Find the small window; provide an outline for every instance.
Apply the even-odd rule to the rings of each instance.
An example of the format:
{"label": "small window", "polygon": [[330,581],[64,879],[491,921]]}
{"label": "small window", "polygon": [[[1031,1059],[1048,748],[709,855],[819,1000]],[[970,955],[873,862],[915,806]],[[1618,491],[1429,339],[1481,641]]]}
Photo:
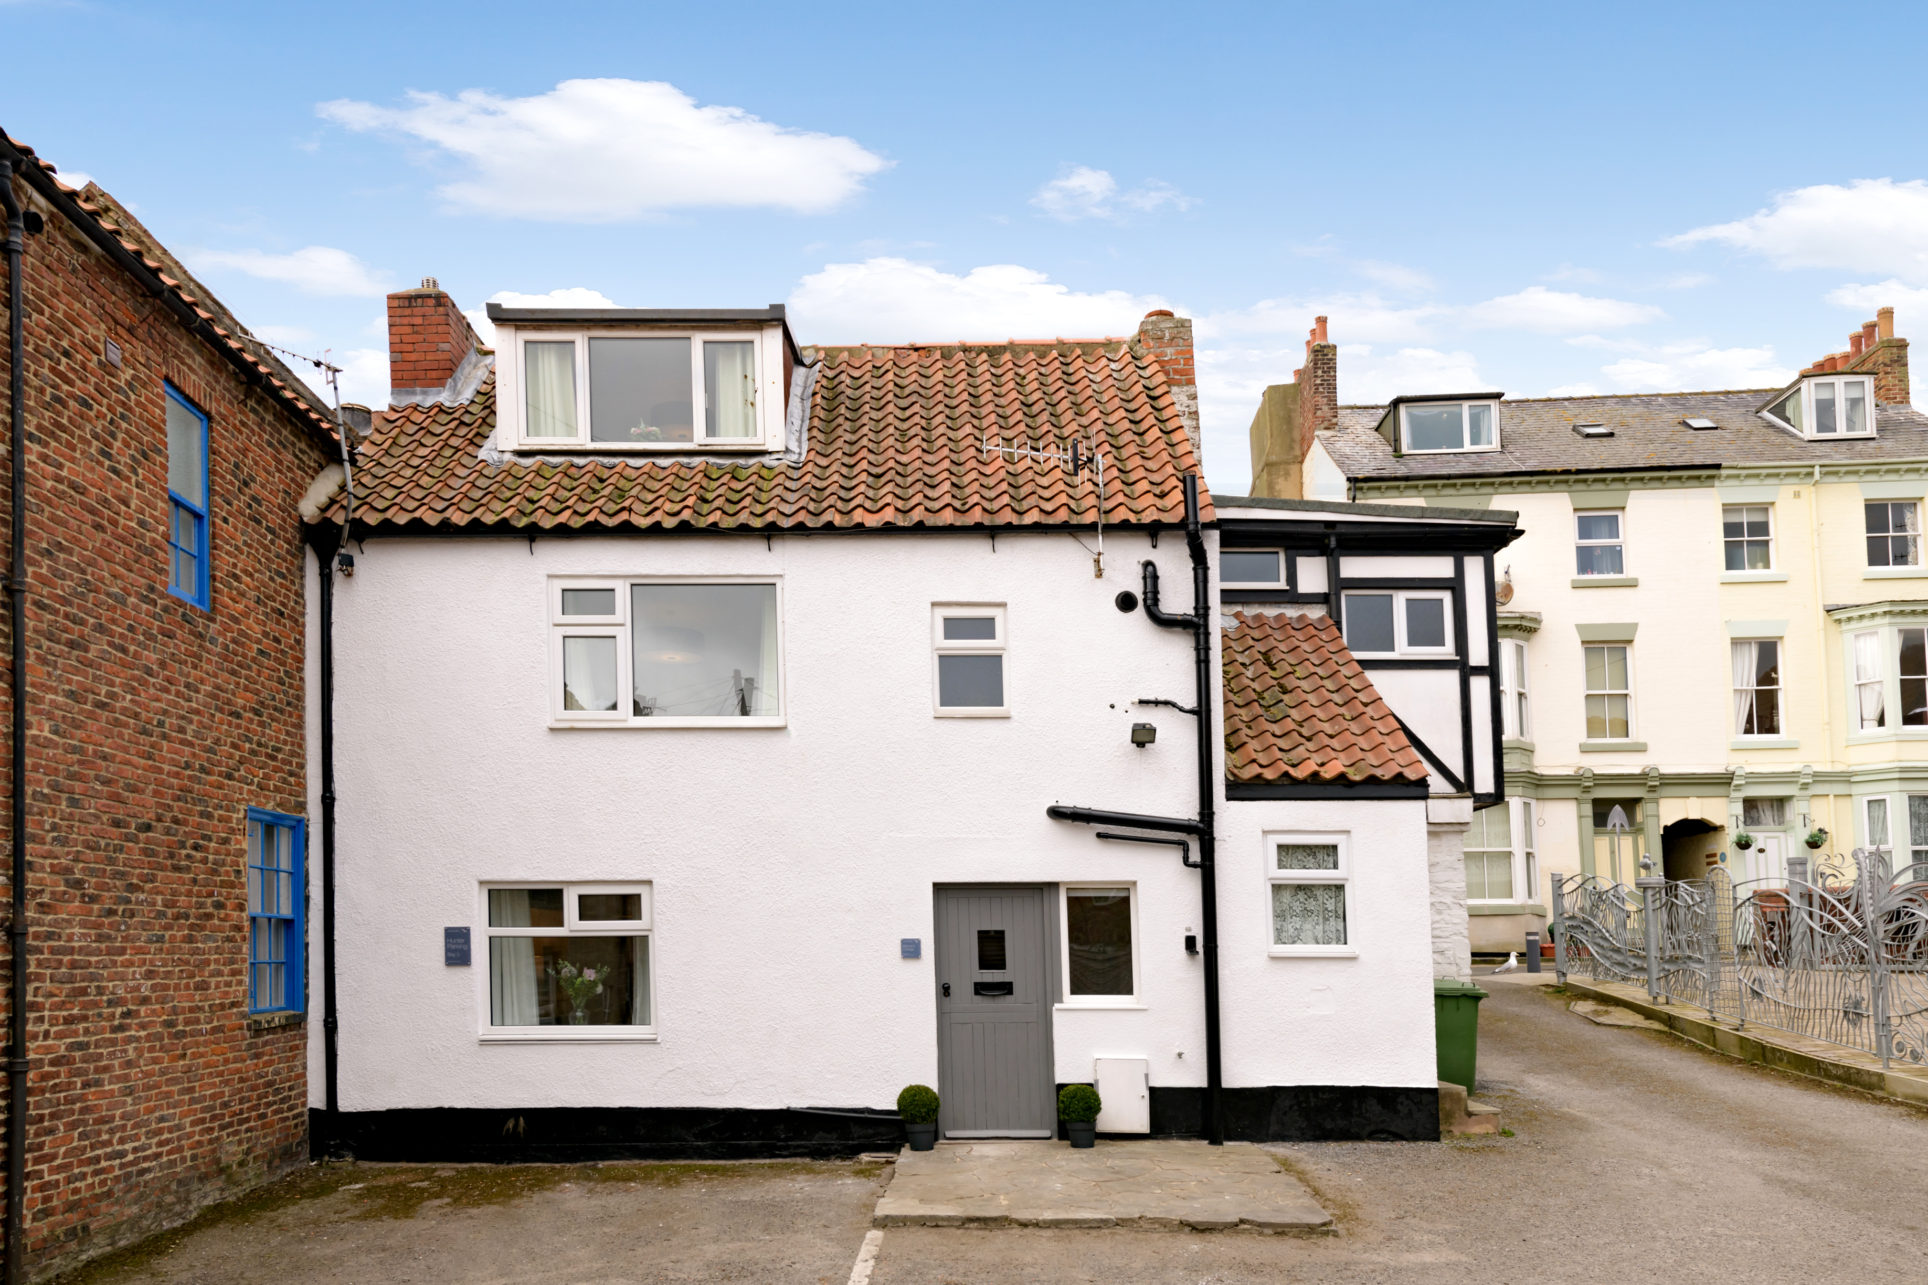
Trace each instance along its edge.
{"label": "small window", "polygon": [[1717,429],[1719,426],[1716,421],[1705,417],[1686,417],[1681,422],[1692,431],[1708,431]]}
{"label": "small window", "polygon": [[1787,825],[1787,800],[1782,798],[1747,798],[1742,801],[1742,824],[1749,829],[1781,829]]}
{"label": "small window", "polygon": [[934,666],[934,710],[938,716],[963,717],[1004,716],[1009,714],[1005,669],[1005,609],[1001,606],[935,606],[933,610]]}
{"label": "small window", "polygon": [[1525,874],[1523,897],[1530,902],[1537,901],[1539,886],[1537,855],[1535,807],[1533,800],[1523,798],[1520,802],[1521,828],[1520,844],[1522,849]]}
{"label": "small window", "polygon": [[168,542],[170,551],[169,592],[205,610],[210,606],[209,511],[209,424],[207,416],[171,384],[164,384],[166,420],[169,514]]}
{"label": "small window", "polygon": [[1132,888],[1128,886],[1066,886],[1065,891],[1066,1001],[1128,1002],[1136,995]]}
{"label": "small window", "polygon": [[754,337],[666,333],[624,334],[548,331],[512,342],[520,354],[522,441],[537,445],[643,449],[762,445],[766,430],[759,411],[759,345]]}
{"label": "small window", "polygon": [[1910,794],[1907,798],[1909,835],[1909,857],[1911,865],[1917,867],[1909,877],[1913,881],[1919,881],[1925,872],[1918,868],[1928,864],[1928,796]]}
{"label": "small window", "polygon": [[487,888],[486,892],[489,1006],[488,1029],[494,1032],[559,1028],[554,1034],[566,1034],[575,1028],[625,1028],[632,1033],[653,1028],[650,946],[652,911],[649,885],[551,886]]}
{"label": "small window", "polygon": [[1773,565],[1771,523],[1772,507],[1764,505],[1728,505],[1722,509],[1725,570],[1731,572],[1772,570]]}
{"label": "small window", "polygon": [[1224,587],[1254,586],[1279,586],[1285,583],[1283,552],[1276,550],[1259,550],[1227,549],[1220,552],[1220,577]]}
{"label": "small window", "polygon": [[1522,640],[1507,639],[1502,641],[1502,719],[1504,736],[1524,740],[1531,740],[1526,662],[1527,658],[1526,645]]}
{"label": "small window", "polygon": [[303,862],[304,824],[301,818],[250,808],[246,818],[246,878],[249,927],[249,1009],[250,1013],[300,1012],[305,1010],[304,961],[305,890]]}
{"label": "small window", "polygon": [[1871,435],[1875,430],[1874,404],[1871,380],[1864,376],[1805,379],[1767,408],[1767,415],[1812,440],[1816,439]]}
{"label": "small window", "polygon": [[1486,450],[1497,449],[1497,405],[1492,402],[1420,402],[1400,405],[1404,451],[1410,453]]}
{"label": "small window", "polygon": [[1776,640],[1734,641],[1731,645],[1735,737],[1777,736],[1781,734],[1781,703],[1780,642]]}
{"label": "small window", "polygon": [[1442,591],[1352,591],[1344,595],[1344,633],[1349,650],[1356,656],[1379,655],[1450,655],[1454,653],[1449,594]]}
{"label": "small window", "polygon": [[1576,573],[1580,576],[1620,576],[1625,574],[1625,562],[1623,554],[1623,513],[1619,511],[1576,512]]}
{"label": "small window", "polygon": [[1464,860],[1467,897],[1469,901],[1493,901],[1510,902],[1515,899],[1514,878],[1514,858],[1509,805],[1503,802],[1476,810],[1464,841]]}
{"label": "small window", "polygon": [[1906,726],[1928,726],[1928,628],[1904,628],[1897,631],[1897,666],[1901,715],[1901,725]]}
{"label": "small window", "polygon": [[1631,740],[1633,726],[1630,675],[1630,648],[1624,645],[1585,646],[1586,712],[1586,737],[1590,740]]}
{"label": "small window", "polygon": [[1864,631],[1851,636],[1856,727],[1863,731],[1885,727],[1885,684],[1883,671],[1881,637],[1880,631]]}
{"label": "small window", "polygon": [[1866,533],[1867,563],[1869,567],[1915,567],[1921,565],[1921,530],[1919,501],[1873,501],[1864,505]]}
{"label": "small window", "polygon": [[1878,796],[1865,799],[1865,846],[1883,852],[1888,851],[1891,845],[1890,831],[1889,802],[1886,797]]}
{"label": "small window", "polygon": [[1334,834],[1268,835],[1268,882],[1270,886],[1271,946],[1272,954],[1350,954],[1347,851],[1347,836]]}
{"label": "small window", "polygon": [[557,582],[553,588],[553,719],[564,724],[630,726],[776,726],[783,718],[779,655],[778,594],[774,582],[585,582]]}
{"label": "small window", "polygon": [[979,929],[976,934],[977,940],[977,970],[981,972],[999,972],[1008,971],[1008,961],[1006,945],[1006,929]]}

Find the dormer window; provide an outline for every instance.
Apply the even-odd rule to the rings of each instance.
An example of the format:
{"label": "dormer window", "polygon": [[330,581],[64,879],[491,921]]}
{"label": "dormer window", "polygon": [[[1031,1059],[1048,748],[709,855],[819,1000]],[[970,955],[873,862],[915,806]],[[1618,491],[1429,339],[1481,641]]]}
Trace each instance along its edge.
{"label": "dormer window", "polygon": [[1426,401],[1402,403],[1399,407],[1403,452],[1410,453],[1482,451],[1497,449],[1497,403],[1490,401]]}
{"label": "dormer window", "polygon": [[[787,344],[781,319],[760,325],[712,326],[619,323],[638,315],[655,322],[669,314],[636,314],[610,309],[595,316],[596,324],[569,326],[553,323],[591,319],[560,314],[526,325],[526,311],[490,307],[498,326],[498,411],[502,445],[510,449],[644,451],[772,450],[782,448]],[[763,320],[764,314],[746,314],[746,319]]]}
{"label": "dormer window", "polygon": [[1864,375],[1805,379],[1767,407],[1764,413],[1772,419],[1812,440],[1872,435],[1875,431],[1872,381]]}

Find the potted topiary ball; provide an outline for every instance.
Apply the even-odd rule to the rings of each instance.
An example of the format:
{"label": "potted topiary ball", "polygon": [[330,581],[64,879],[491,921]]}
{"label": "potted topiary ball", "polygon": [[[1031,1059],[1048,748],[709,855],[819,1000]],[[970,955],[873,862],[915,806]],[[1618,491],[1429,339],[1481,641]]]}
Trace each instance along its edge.
{"label": "potted topiary ball", "polygon": [[927,1086],[915,1084],[906,1087],[898,1096],[897,1107],[904,1124],[908,1143],[912,1151],[930,1151],[934,1147],[940,1103],[938,1094]]}
{"label": "potted topiary ball", "polygon": [[1102,1108],[1101,1097],[1093,1086],[1084,1084],[1071,1084],[1060,1090],[1058,1101],[1060,1119],[1065,1123],[1071,1147],[1080,1149],[1093,1147],[1095,1140],[1095,1122]]}

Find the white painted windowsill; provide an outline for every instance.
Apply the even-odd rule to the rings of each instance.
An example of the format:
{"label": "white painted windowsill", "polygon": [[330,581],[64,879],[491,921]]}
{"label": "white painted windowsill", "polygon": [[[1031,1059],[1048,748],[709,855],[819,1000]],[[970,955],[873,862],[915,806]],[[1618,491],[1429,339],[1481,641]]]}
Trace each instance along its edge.
{"label": "white painted windowsill", "polygon": [[490,1031],[478,1034],[478,1043],[487,1044],[605,1043],[618,1044],[658,1042],[660,1036],[654,1031],[640,1031],[627,1033],[595,1032],[593,1028],[581,1031],[565,1029],[535,1031],[519,1030],[512,1033]]}
{"label": "white painted windowsill", "polygon": [[1275,958],[1356,958],[1360,952],[1354,947],[1284,947],[1274,946],[1269,949],[1269,956]]}
{"label": "white painted windowsill", "polygon": [[627,720],[581,721],[553,719],[547,724],[551,730],[645,731],[654,730],[730,730],[779,729],[787,726],[787,717],[736,717],[726,718],[665,716],[643,719]]}
{"label": "white painted windowsill", "polygon": [[1778,571],[1734,571],[1732,572],[1723,572],[1720,577],[1721,583],[1750,583],[1783,582],[1788,580],[1787,573]]}
{"label": "white painted windowsill", "polygon": [[1891,566],[1889,567],[1868,567],[1863,570],[1864,578],[1873,579],[1908,578],[1928,578],[1928,568],[1920,566]]}
{"label": "white painted windowsill", "polygon": [[1129,1002],[1114,1003],[1106,1002],[1088,1002],[1073,1001],[1053,1004],[1053,1012],[1080,1011],[1149,1011],[1146,1005]]}

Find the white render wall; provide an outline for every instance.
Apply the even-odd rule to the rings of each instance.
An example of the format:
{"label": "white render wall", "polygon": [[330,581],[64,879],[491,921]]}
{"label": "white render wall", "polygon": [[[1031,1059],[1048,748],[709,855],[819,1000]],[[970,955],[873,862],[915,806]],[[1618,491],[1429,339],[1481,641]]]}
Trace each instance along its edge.
{"label": "white render wall", "polygon": [[[1198,877],[1170,849],[1096,841],[1092,828],[1046,819],[1050,802],[1178,816],[1195,814],[1193,720],[1172,710],[1131,706],[1135,696],[1192,700],[1191,637],[1113,607],[1146,555],[1161,565],[1169,610],[1191,607],[1184,541],[1110,533],[1103,580],[1069,535],[914,535],[652,536],[370,540],[336,590],[340,1103],[348,1111],[435,1106],[890,1106],[904,1083],[937,1081],[932,884],[1101,880],[1136,884],[1140,1008],[1058,1013],[1054,1051],[1059,1079],[1089,1079],[1093,1056],[1147,1056],[1154,1085],[1204,1083],[1200,961],[1183,954],[1183,934],[1198,930]],[[1424,803],[1286,801],[1224,805],[1219,832],[1226,1084],[1433,1085]],[[784,729],[551,729],[548,712],[548,577],[582,575],[774,575],[782,578]],[[493,880],[650,881],[658,1042],[480,1044],[487,956],[478,887]],[[1261,835],[1267,829],[1351,830],[1358,959],[1270,959]],[[931,716],[931,603],[946,601],[1008,604],[1010,719],[941,719]],[[442,965],[442,927],[474,928],[474,966]],[[1158,724],[1159,744],[1140,751],[1127,743],[1132,721]],[[315,995],[319,1011],[319,843],[315,842]],[[922,960],[899,959],[902,937],[922,938]],[[310,1101],[323,1094],[317,1054]]]}

